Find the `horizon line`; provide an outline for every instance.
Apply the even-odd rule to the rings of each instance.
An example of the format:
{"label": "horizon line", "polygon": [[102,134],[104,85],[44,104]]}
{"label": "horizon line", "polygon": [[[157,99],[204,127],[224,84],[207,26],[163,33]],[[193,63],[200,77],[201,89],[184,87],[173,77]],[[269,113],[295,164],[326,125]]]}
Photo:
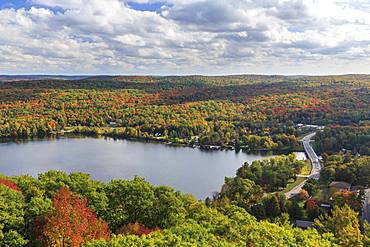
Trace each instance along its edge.
{"label": "horizon line", "polygon": [[49,74],[39,73],[33,73],[27,74],[25,73],[15,74],[9,73],[11,74],[0,74],[0,78],[2,76],[54,76],[75,77],[82,76],[86,77],[103,76],[107,76],[116,77],[123,76],[121,77],[130,76],[139,76],[137,77],[144,76],[162,77],[175,76],[203,76],[207,77],[236,76],[246,76],[250,75],[265,76],[285,76],[289,77],[300,76],[338,76],[361,75],[370,75],[370,73],[346,73],[340,74],[342,73],[335,74],[337,73],[329,74],[286,74],[252,73],[247,73],[225,74],[171,74],[117,74],[65,74],[53,73]]}

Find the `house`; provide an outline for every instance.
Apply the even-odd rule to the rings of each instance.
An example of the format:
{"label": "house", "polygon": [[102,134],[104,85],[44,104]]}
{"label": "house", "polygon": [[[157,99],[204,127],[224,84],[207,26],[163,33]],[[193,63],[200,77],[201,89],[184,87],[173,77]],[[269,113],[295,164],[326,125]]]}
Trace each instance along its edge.
{"label": "house", "polygon": [[312,226],[313,222],[311,221],[300,220],[296,220],[295,223],[296,227],[298,227],[302,229],[306,229]]}
{"label": "house", "polygon": [[339,192],[346,191],[350,191],[351,189],[351,184],[343,181],[334,181],[329,184],[330,191],[334,192],[341,191]]}

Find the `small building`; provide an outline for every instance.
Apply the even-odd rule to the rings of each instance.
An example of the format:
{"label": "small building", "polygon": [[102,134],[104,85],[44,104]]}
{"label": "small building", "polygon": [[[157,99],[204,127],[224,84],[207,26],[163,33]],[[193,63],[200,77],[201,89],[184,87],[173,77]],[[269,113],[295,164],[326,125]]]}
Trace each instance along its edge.
{"label": "small building", "polygon": [[331,205],[326,203],[323,203],[319,204],[319,207],[326,209],[330,209],[331,207]]}
{"label": "small building", "polygon": [[113,122],[109,122],[109,127],[113,128],[117,127],[117,122],[111,121]]}
{"label": "small building", "polygon": [[313,222],[311,221],[300,220],[296,220],[295,223],[296,227],[298,227],[302,229],[306,229],[312,226]]}
{"label": "small building", "polygon": [[329,184],[330,191],[331,190],[332,192],[341,191],[339,192],[346,191],[350,191],[351,189],[351,184],[343,181],[334,181]]}

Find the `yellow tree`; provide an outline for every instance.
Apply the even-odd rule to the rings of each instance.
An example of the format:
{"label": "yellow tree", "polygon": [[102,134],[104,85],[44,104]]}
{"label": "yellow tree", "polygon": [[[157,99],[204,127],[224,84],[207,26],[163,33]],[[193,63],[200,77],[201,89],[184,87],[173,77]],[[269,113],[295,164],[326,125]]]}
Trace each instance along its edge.
{"label": "yellow tree", "polygon": [[363,246],[363,242],[364,236],[361,234],[359,221],[358,218],[358,214],[347,205],[345,204],[342,208],[335,206],[331,213],[331,215],[327,214],[322,215],[317,219],[315,220],[314,225],[320,233],[333,233],[336,239],[337,243],[341,246],[349,246],[358,247]]}

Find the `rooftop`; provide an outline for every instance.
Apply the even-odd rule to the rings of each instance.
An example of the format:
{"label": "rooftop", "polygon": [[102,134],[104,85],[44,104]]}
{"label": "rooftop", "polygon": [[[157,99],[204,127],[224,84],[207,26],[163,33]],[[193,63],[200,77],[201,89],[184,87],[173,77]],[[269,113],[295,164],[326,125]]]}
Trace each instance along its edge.
{"label": "rooftop", "polygon": [[300,228],[306,229],[310,227],[313,223],[312,221],[298,220],[296,220],[295,225]]}
{"label": "rooftop", "polygon": [[351,186],[351,184],[343,181],[334,181],[330,183],[329,186],[330,187],[332,187],[340,189],[345,189],[350,190]]}

